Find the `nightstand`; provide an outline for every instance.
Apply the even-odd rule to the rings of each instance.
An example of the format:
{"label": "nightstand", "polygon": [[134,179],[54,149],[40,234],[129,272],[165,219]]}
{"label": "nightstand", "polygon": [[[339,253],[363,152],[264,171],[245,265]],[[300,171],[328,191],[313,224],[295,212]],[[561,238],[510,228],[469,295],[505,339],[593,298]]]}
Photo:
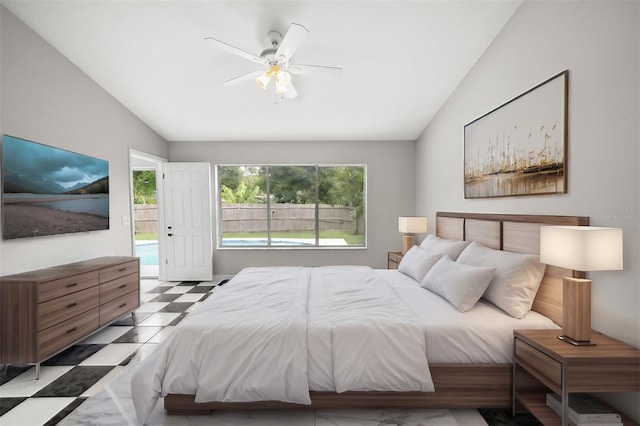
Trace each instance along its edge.
{"label": "nightstand", "polygon": [[402,253],[400,252],[388,252],[388,269],[398,269],[398,266],[403,257]]}
{"label": "nightstand", "polygon": [[[596,346],[573,346],[556,338],[562,330],[514,330],[514,347],[512,409],[515,415],[517,402],[521,404],[545,425],[568,425],[567,402],[569,393],[580,392],[632,392],[640,390],[640,350],[593,330],[591,340]],[[563,414],[562,419],[546,405],[545,394],[550,390],[560,396],[563,402]],[[623,416],[624,425],[636,424]]]}

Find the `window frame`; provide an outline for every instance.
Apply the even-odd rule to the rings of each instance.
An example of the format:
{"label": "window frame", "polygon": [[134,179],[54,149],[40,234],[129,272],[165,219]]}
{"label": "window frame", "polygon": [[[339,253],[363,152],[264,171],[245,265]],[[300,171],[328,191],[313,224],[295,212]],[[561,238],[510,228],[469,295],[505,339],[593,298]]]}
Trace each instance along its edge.
{"label": "window frame", "polygon": [[[256,163],[221,163],[215,165],[214,182],[215,189],[216,213],[215,227],[216,231],[216,249],[221,250],[333,250],[358,250],[367,249],[368,245],[368,168],[366,163],[347,163],[343,164],[333,163],[320,163],[316,164],[298,163],[293,164],[269,163],[264,164]],[[226,167],[265,167],[267,176],[270,176],[270,167],[315,167],[315,206],[314,221],[315,245],[271,245],[272,223],[271,215],[267,213],[266,230],[267,245],[241,245],[227,246],[223,245],[222,220],[222,199],[219,178],[220,169]],[[364,222],[363,245],[320,245],[320,219],[319,215],[320,205],[318,198],[319,194],[319,169],[324,167],[361,167],[363,171],[363,189],[364,207],[362,217]],[[269,212],[272,204],[271,197],[267,195],[264,209]],[[266,178],[266,184],[267,194],[270,194],[270,179]]]}

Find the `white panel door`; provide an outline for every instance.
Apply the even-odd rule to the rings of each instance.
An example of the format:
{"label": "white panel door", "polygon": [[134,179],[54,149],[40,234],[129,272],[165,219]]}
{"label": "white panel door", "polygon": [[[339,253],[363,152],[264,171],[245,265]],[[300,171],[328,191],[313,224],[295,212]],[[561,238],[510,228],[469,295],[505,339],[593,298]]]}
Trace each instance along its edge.
{"label": "white panel door", "polygon": [[210,163],[163,163],[163,185],[165,200],[165,239],[166,244],[165,256],[166,280],[171,281],[209,281],[213,279],[212,260],[212,224]]}

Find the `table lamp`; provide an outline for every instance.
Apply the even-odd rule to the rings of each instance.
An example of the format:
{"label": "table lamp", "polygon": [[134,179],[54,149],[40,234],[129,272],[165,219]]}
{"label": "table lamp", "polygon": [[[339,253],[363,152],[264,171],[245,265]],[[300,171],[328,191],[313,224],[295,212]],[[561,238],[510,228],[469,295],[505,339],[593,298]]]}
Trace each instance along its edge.
{"label": "table lamp", "polygon": [[402,240],[402,254],[404,255],[414,244],[414,234],[419,233],[427,233],[427,217],[398,217],[398,231],[404,234]]}
{"label": "table lamp", "polygon": [[[540,262],[579,271],[621,270],[623,266],[622,229],[586,226],[541,226],[540,231]],[[582,278],[564,277],[563,282],[563,327],[562,334],[559,339],[577,346],[595,345],[590,342],[591,330],[591,280]]]}

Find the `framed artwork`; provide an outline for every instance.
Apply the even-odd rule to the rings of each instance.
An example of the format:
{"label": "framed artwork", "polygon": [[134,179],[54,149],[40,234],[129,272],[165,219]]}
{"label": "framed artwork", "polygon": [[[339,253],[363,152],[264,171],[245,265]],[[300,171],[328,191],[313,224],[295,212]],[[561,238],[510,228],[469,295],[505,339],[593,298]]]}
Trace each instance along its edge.
{"label": "framed artwork", "polygon": [[464,126],[464,198],[478,198],[566,193],[566,171],[568,100],[568,71],[565,70]]}

